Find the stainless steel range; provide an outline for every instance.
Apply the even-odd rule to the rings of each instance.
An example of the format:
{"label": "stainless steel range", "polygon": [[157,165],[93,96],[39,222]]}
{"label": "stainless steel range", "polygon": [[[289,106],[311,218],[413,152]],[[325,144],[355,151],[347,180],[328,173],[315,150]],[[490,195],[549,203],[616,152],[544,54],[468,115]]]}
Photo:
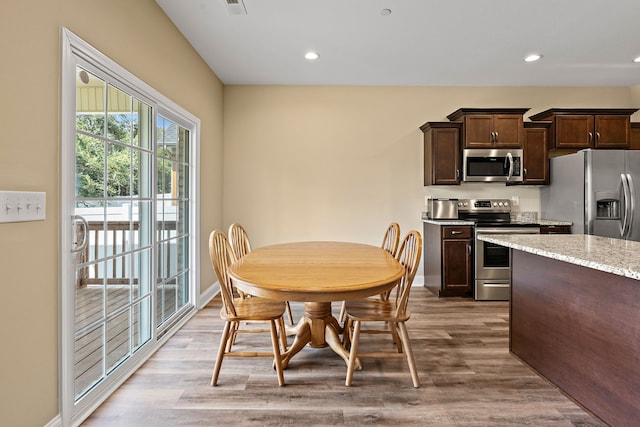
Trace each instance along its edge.
{"label": "stainless steel range", "polygon": [[511,199],[459,199],[458,204],[458,218],[462,220],[469,220],[474,222],[475,242],[475,273],[474,296],[475,300],[493,300],[508,301],[510,297],[511,271],[511,253],[508,248],[479,240],[478,236],[485,234],[540,234],[540,224],[532,223],[525,223],[511,220]]}

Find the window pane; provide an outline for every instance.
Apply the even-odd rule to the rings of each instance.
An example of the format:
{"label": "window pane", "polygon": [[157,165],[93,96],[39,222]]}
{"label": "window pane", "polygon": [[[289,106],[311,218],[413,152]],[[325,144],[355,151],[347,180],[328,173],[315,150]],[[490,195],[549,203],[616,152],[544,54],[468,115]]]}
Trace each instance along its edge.
{"label": "window pane", "polygon": [[133,257],[134,263],[133,270],[134,268],[134,276],[137,280],[133,284],[133,300],[149,295],[151,293],[152,285],[152,262],[151,249],[136,252]]}
{"label": "window pane", "polygon": [[131,96],[109,84],[108,89],[108,116],[107,138],[127,144],[132,144],[132,129],[133,125],[132,116],[132,100]]}
{"label": "window pane", "polygon": [[86,333],[76,337],[75,344],[75,385],[76,395],[81,395],[90,388],[101,380],[104,376],[103,365],[103,358],[104,326],[101,325]]}
{"label": "window pane", "polygon": [[133,306],[133,321],[132,330],[133,334],[132,351],[134,351],[151,339],[151,323],[149,320],[151,317],[151,312],[150,297],[148,297]]}
{"label": "window pane", "polygon": [[106,367],[108,372],[129,355],[130,313],[130,309],[128,309],[107,321],[107,338],[106,343],[107,365]]}
{"label": "window pane", "polygon": [[107,197],[127,197],[131,195],[132,169],[131,148],[116,144],[109,143],[108,146],[107,169],[108,173],[107,190]]}
{"label": "window pane", "polygon": [[189,148],[190,134],[188,130],[184,128],[180,127],[179,134],[178,143],[179,141],[178,148],[178,160],[181,162],[189,162]]}
{"label": "window pane", "polygon": [[177,196],[178,199],[185,199],[189,197],[189,164],[180,164],[177,168],[176,178]]}
{"label": "window pane", "polygon": [[78,133],[76,140],[76,198],[100,198],[104,197],[104,182],[105,170],[104,166],[105,148],[103,141],[99,139],[91,137]]}
{"label": "window pane", "polygon": [[135,99],[134,100],[133,109],[134,113],[137,112],[134,122],[134,137],[133,144],[150,151],[152,147],[152,128],[153,124],[152,117],[152,108],[144,103]]}
{"label": "window pane", "polygon": [[143,198],[150,198],[152,195],[152,155],[150,152],[138,150],[133,150],[133,176],[134,182],[133,195]]}

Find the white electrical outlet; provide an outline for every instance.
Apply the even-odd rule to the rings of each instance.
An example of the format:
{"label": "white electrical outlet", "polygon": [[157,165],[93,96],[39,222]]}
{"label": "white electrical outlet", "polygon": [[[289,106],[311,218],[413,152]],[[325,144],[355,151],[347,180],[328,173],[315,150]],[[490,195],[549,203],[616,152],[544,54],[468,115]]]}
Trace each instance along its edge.
{"label": "white electrical outlet", "polygon": [[46,219],[46,192],[0,191],[0,223],[5,222],[14,222],[37,221]]}

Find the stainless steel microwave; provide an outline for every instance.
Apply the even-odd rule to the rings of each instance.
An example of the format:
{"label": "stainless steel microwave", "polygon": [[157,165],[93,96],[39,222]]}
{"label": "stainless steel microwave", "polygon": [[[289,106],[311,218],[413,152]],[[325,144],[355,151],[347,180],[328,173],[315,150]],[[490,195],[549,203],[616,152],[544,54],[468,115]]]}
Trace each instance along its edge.
{"label": "stainless steel microwave", "polygon": [[463,149],[463,182],[523,182],[523,176],[522,157],[523,153],[523,149]]}

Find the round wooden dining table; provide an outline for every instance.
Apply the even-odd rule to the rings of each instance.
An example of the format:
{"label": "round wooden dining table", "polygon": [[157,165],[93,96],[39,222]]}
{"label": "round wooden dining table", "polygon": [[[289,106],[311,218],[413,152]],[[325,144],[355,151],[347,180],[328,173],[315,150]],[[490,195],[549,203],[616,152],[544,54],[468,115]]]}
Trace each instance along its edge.
{"label": "round wooden dining table", "polygon": [[362,298],[378,294],[393,288],[404,273],[404,267],[390,254],[378,246],[346,242],[313,241],[279,244],[258,248],[232,264],[229,273],[236,287],[246,293],[259,297],[284,301],[298,301],[304,303],[304,315],[294,329],[295,337],[293,344],[283,355],[283,367],[287,366],[290,359],[308,344],[316,348],[328,346],[348,363],[348,354],[339,337],[342,328],[332,314],[331,302]]}

